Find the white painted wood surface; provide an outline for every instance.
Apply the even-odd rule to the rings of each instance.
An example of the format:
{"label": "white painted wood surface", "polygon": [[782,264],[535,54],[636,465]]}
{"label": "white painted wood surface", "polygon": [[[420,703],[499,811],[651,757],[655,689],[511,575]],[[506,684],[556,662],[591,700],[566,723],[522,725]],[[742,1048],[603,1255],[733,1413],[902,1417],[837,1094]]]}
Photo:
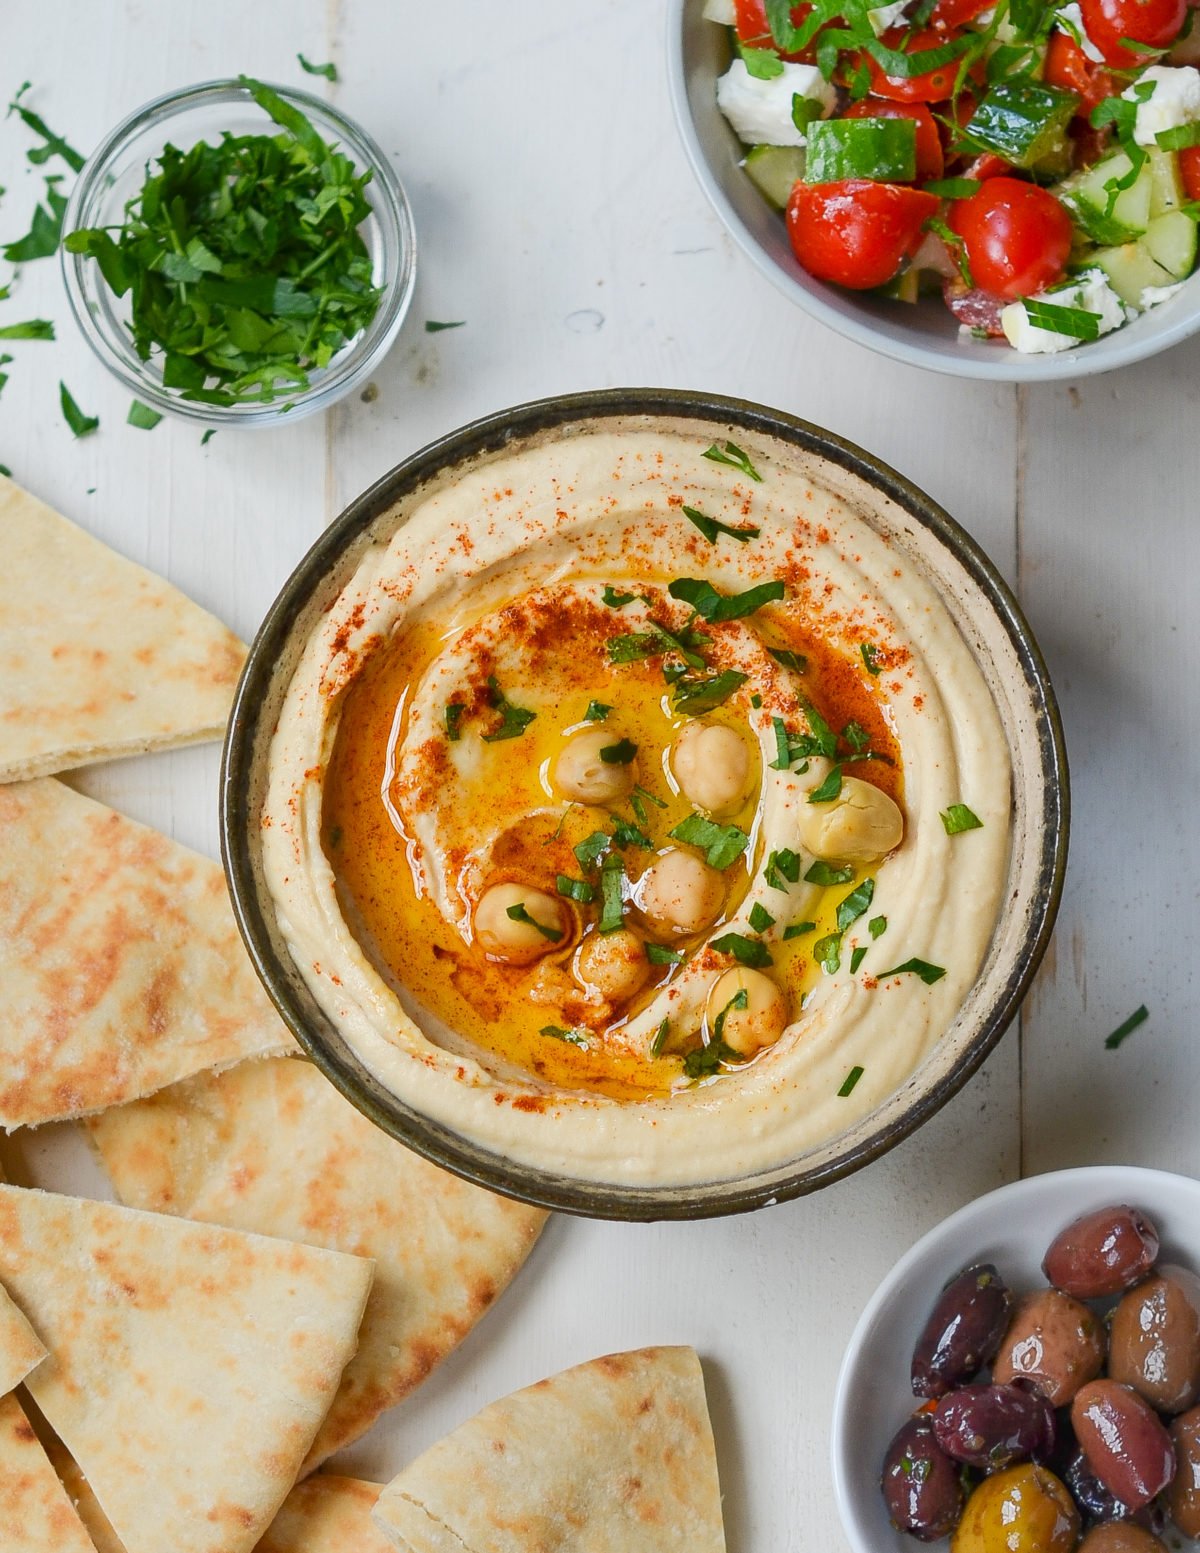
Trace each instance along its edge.
{"label": "white painted wood surface", "polygon": [[[619,384],[685,386],[741,395],[808,417],[881,455],[947,505],[1017,584],[1057,679],[1075,771],[1075,830],[1068,890],[1056,943],[1023,1016],[981,1075],[921,1133],[865,1172],[810,1199],[735,1221],[630,1228],[558,1218],[502,1304],[423,1388],[337,1463],[380,1480],[492,1398],[584,1357],[645,1342],[693,1342],[705,1357],[721,1461],[731,1553],[792,1553],[843,1548],[827,1467],[827,1431],[838,1359],[856,1316],[881,1274],[918,1235],[964,1201],[1024,1171],[1102,1160],[1200,1169],[1193,1095],[1200,1068],[1191,1002],[1200,851],[1193,724],[1200,631],[1192,598],[1200,545],[1194,514],[1200,451],[1194,432],[1200,340],[1114,378],[1021,393],[919,374],[847,344],[797,313],[733,248],[688,171],[667,102],[662,6],[642,0],[420,6],[388,0],[106,0],[5,7],[2,89],[33,81],[30,102],[83,150],[132,108],[167,88],[242,71],[327,92],[391,153],[414,206],[420,245],[418,295],[400,341],[377,375],[378,398],[268,433],[221,433],[202,449],[196,428],[166,421],[150,434],[125,425],[128,402],[74,332],[53,262],[28,265],[4,317],[54,317],[58,344],[18,344],[0,407],[0,459],[29,488],[127,554],[163,573],[249,638],[291,566],[346,501],[411,450],[482,412],[558,391]],[[94,768],[79,779],[89,792],[215,855],[216,747]],[[106,1190],[77,1140],[61,1127],[8,1144],[7,1164],[26,1179]],[[0,236],[19,236],[42,185],[22,126],[0,122]],[[102,429],[74,443],[57,408],[60,377]],[[1103,1036],[1142,1000],[1152,1017],[1118,1053],[1105,1052]],[[301,75],[295,52],[339,65],[337,87]],[[428,336],[424,319],[466,319],[465,328]]]}

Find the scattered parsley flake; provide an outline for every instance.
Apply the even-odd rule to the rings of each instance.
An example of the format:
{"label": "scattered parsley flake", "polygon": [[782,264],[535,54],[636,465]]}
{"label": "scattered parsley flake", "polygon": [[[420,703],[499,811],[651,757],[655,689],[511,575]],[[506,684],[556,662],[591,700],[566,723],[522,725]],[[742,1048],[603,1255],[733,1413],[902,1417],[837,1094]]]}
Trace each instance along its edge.
{"label": "scattered parsley flake", "polygon": [[623,885],[624,877],[623,866],[618,858],[610,856],[605,862],[601,872],[602,911],[597,927],[600,934],[608,933],[622,928],[624,919]]}
{"label": "scattered parsley flake", "polygon": [[651,1042],[650,1049],[650,1056],[656,1058],[661,1056],[669,1035],[669,1018],[664,1018],[658,1027]]}
{"label": "scattered parsley flake", "polygon": [[705,850],[708,866],[721,871],[732,865],[743,854],[749,843],[749,836],[737,826],[720,824],[694,811],[669,832],[670,837]]}
{"label": "scattered parsley flake", "polygon": [[808,794],[808,804],[820,804],[834,801],[840,796],[842,788],[842,765],[834,764],[822,782]]}
{"label": "scattered parsley flake", "polygon": [[614,825],[612,840],[617,847],[622,848],[631,846],[650,851],[654,847],[651,839],[637,826],[615,814],[611,814],[610,818]]}
{"label": "scattered parsley flake", "polygon": [[804,936],[816,930],[817,923],[807,920],[792,924],[785,928],[783,935],[784,940],[790,940],[800,936]]}
{"label": "scattered parsley flake", "polygon": [[64,417],[74,436],[78,439],[95,432],[100,426],[99,416],[88,416],[82,412],[64,382],[60,380],[60,403]]}
{"label": "scattered parsley flake", "polygon": [[465,326],[465,320],[451,321],[426,320],[424,326],[425,332],[432,333],[455,329]]}
{"label": "scattered parsley flake", "polygon": [[55,337],[54,325],[51,321],[42,319],[34,319],[15,324],[0,327],[0,339],[54,341]]}
{"label": "scattered parsley flake", "polygon": [[731,931],[711,941],[711,948],[718,952],[730,955],[739,963],[747,967],[762,968],[769,966],[773,963],[768,948],[760,939],[756,939]]}
{"label": "scattered parsley flake", "polygon": [[813,947],[813,956],[826,975],[834,975],[839,971],[841,963],[840,957],[842,941],[842,933],[836,932],[820,938]]}
{"label": "scattered parsley flake", "polygon": [[850,1095],[865,1072],[863,1066],[855,1065],[849,1071],[837,1093],[839,1097],[844,1098]]}
{"label": "scattered parsley flake", "polygon": [[605,584],[602,593],[602,602],[610,608],[619,609],[636,599],[637,595],[632,593],[618,592],[609,584]]}
{"label": "scattered parsley flake", "polygon": [[944,968],[933,965],[918,958],[913,958],[901,964],[881,973],[879,979],[884,980],[902,974],[915,974],[927,985],[932,985],[942,978],[946,973]]}
{"label": "scattered parsley flake", "polygon": [[635,757],[638,749],[638,745],[626,737],[613,744],[601,747],[599,751],[599,757],[602,762],[609,765],[629,765]]}
{"label": "scattered parsley flake", "polygon": [[1142,1005],[1120,1025],[1105,1039],[1105,1049],[1116,1050],[1134,1030],[1149,1019],[1149,1014],[1146,1005]]}
{"label": "scattered parsley flake", "polygon": [[773,648],[769,648],[768,651],[771,657],[784,667],[802,675],[807,673],[808,667],[808,662],[806,657],[791,650]]}
{"label": "scattered parsley flake", "polygon": [[61,182],[61,175],[50,175],[45,178],[48,209],[39,203],[35,208],[29,234],[4,246],[3,257],[12,264],[20,264],[51,256],[57,253],[61,239],[62,224],[68,201],[56,186]]}
{"label": "scattered parsley flake", "polygon": [[605,831],[596,830],[573,847],[574,854],[581,867],[586,870],[593,869],[597,866],[601,858],[609,849],[612,839]]}
{"label": "scattered parsley flake", "polygon": [[650,942],[645,945],[646,958],[651,965],[672,965],[681,963],[685,957],[683,952],[669,947]]}
{"label": "scattered parsley flake", "polygon": [[947,836],[951,836],[982,827],[983,823],[968,806],[957,802],[939,813]]}
{"label": "scattered parsley flake", "polygon": [[584,880],[578,880],[566,875],[558,874],[556,880],[557,894],[580,904],[587,904],[594,900],[595,892],[594,887],[588,882]]}
{"label": "scattered parsley flake", "polygon": [[715,675],[698,679],[682,678],[676,682],[673,700],[673,709],[681,715],[698,716],[713,710],[727,700],[746,682],[748,675],[741,671],[726,669]]}
{"label": "scattered parsley flake", "polygon": [[680,510],[700,531],[710,543],[716,543],[719,535],[724,534],[742,543],[759,537],[761,530],[757,527],[732,527],[710,517],[687,505],[683,505]]}
{"label": "scattered parsley flake", "polygon": [[869,674],[877,678],[882,672],[882,666],[879,660],[877,649],[871,643],[861,643],[860,652],[865,666]]}
{"label": "scattered parsley flake", "polygon": [[216,434],[216,428],[210,428],[204,432],[201,441],[201,447],[205,446]]}
{"label": "scattered parsley flake", "polygon": [[850,882],[853,878],[854,870],[852,865],[837,866],[819,859],[814,861],[804,875],[804,881],[824,887]]}
{"label": "scattered parsley flake", "polygon": [[461,720],[466,710],[465,703],[454,702],[446,704],[444,711],[444,720],[448,740],[452,742],[458,741],[461,736]]}
{"label": "scattered parsley flake", "polygon": [[135,398],[131,403],[126,423],[138,429],[152,430],[162,421],[163,417],[161,413],[155,411]]}
{"label": "scattered parsley flake", "polygon": [[541,1027],[540,1032],[543,1036],[571,1044],[585,1050],[589,1047],[588,1035],[586,1031],[566,1028],[551,1024]]}
{"label": "scattered parsley flake", "polygon": [[501,713],[501,722],[493,731],[482,735],[485,742],[497,742],[519,737],[537,716],[536,712],[516,706],[508,701],[495,676],[489,674],[487,681],[490,706]]}
{"label": "scattered parsley flake", "polygon": [[877,940],[886,930],[888,925],[886,916],[879,915],[870,919],[868,926],[868,930],[872,939]]}
{"label": "scattered parsley flake", "polygon": [[751,929],[755,932],[761,934],[774,925],[776,920],[761,903],[755,902],[751,909],[748,919]]}
{"label": "scattered parsley flake", "polygon": [[800,873],[800,856],[791,849],[781,849],[770,852],[764,871],[764,880],[770,887],[780,890],[786,890],[789,884],[799,883]]}
{"label": "scattered parsley flake", "polygon": [[584,715],[584,720],[590,722],[596,722],[605,720],[614,708],[598,700],[591,700]]}
{"label": "scattered parsley flake", "polygon": [[868,910],[873,898],[875,883],[874,878],[869,877],[864,880],[838,904],[836,916],[837,928],[844,932]]}
{"label": "scattered parsley flake", "polygon": [[57,134],[49,128],[41,117],[21,103],[21,99],[30,86],[30,82],[25,81],[8,106],[9,113],[16,112],[26,126],[46,143],[27,152],[28,161],[36,165],[43,165],[55,156],[60,157],[76,173],[82,171],[85,163],[84,157]]}
{"label": "scattered parsley flake", "polygon": [[523,902],[518,902],[506,909],[506,914],[510,919],[533,927],[544,937],[552,942],[557,942],[564,936],[560,929],[553,928],[539,921],[530,914]]}
{"label": "scattered parsley flake", "polygon": [[668,592],[672,598],[689,604],[706,622],[716,623],[746,618],[768,603],[783,599],[786,591],[785,584],[779,580],[770,581],[737,594],[727,595],[721,593],[706,580],[682,578],[669,583]]}
{"label": "scattered parsley flake", "polygon": [[860,966],[868,951],[868,946],[859,946],[854,948],[851,955],[850,966],[851,974],[856,974]]}
{"label": "scattered parsley flake", "polygon": [[732,441],[726,441],[723,448],[714,443],[701,455],[706,459],[737,468],[754,481],[761,482],[762,476],[756,469],[747,454]]}
{"label": "scattered parsley flake", "polygon": [[321,64],[313,64],[301,53],[297,53],[297,59],[304,71],[311,75],[322,77],[335,84],[339,79],[336,65],[332,62]]}

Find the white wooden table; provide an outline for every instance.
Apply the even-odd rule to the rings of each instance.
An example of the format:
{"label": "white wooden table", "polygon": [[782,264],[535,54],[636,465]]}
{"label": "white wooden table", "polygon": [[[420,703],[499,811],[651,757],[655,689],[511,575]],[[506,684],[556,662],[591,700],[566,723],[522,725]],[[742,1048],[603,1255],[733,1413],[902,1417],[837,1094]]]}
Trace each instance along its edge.
{"label": "white wooden table", "polygon": [[[269,433],[221,433],[202,449],[196,428],[166,420],[150,434],[125,425],[128,397],[93,360],[72,326],[54,262],[29,265],[3,318],[54,317],[59,343],[18,345],[0,408],[0,458],[26,486],[130,556],[163,573],[248,638],[294,562],[352,495],[424,442],[484,412],[558,391],[613,385],[683,386],[744,396],[810,418],[881,456],[945,503],[1015,583],[1049,660],[1063,706],[1074,775],[1075,818],[1068,885],[1055,941],[1021,1019],[981,1074],[926,1129],[865,1172],[812,1198],[734,1221],[640,1227],[553,1220],[527,1269],[493,1314],[411,1400],[338,1461],[343,1469],[382,1479],[490,1399],[585,1357],[650,1342],[690,1341],[706,1357],[732,1553],[844,1548],[827,1467],[827,1432],[838,1357],[859,1310],[882,1274],[917,1236],[964,1201],[1019,1174],[1102,1160],[1200,1171],[1194,1092],[1200,1069],[1194,1005],[1200,839],[1195,721],[1200,622],[1194,600],[1200,541],[1194,513],[1200,478],[1200,338],[1158,361],[1090,382],[1020,391],[920,374],[848,344],[802,316],[734,249],[687,169],[667,101],[662,5],[642,0],[530,0],[422,6],[390,0],[106,0],[49,0],[4,8],[3,91],[32,80],[31,103],[84,151],[129,110],[168,88],[241,71],[326,92],[391,152],[414,206],[420,245],[417,297],[400,341],[377,375],[378,396]],[[93,769],[80,779],[89,792],[215,856],[217,748],[211,747]],[[105,1187],[63,1128],[8,1146],[9,1167],[44,1184]],[[0,236],[21,235],[42,178],[24,159],[29,136],[14,118],[0,124]],[[57,408],[60,377],[102,429],[75,443]],[[1152,1016],[1117,1053],[1104,1050],[1104,1036],[1142,1001]],[[339,66],[336,87],[301,75],[295,52]],[[465,319],[463,329],[427,335],[427,319]]]}

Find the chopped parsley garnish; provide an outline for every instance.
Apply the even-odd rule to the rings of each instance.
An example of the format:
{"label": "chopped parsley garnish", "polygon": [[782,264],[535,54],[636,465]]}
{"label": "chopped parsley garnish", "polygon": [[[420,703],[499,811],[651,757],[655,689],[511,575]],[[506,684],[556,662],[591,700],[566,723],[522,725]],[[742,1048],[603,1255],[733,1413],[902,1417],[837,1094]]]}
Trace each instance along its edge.
{"label": "chopped parsley garnish", "polygon": [[1084,341],[1091,341],[1099,338],[1101,330],[1101,320],[1099,315],[1084,309],[1041,301],[1028,297],[1022,303],[1030,321],[1034,326],[1050,332]]}
{"label": "chopped parsley garnish", "polygon": [[707,865],[719,871],[731,866],[743,853],[749,844],[749,836],[737,826],[720,824],[694,811],[669,832],[670,837],[705,850]]}
{"label": "chopped parsley garnish", "polygon": [[764,870],[764,880],[770,887],[780,890],[786,890],[789,884],[799,883],[800,873],[800,856],[790,849],[773,850],[769,855]]}
{"label": "chopped parsley garnish", "polygon": [[535,712],[515,705],[509,702],[494,675],[489,675],[487,679],[489,705],[501,713],[501,721],[493,731],[482,735],[485,742],[497,742],[519,737],[537,716]]}
{"label": "chopped parsley garnish", "polygon": [[860,946],[853,949],[850,962],[850,968],[851,974],[856,974],[860,966],[868,951],[868,946]]}
{"label": "chopped parsley garnish", "polygon": [[310,371],[322,369],[373,321],[383,295],[374,282],[372,256],[359,230],[372,211],[365,191],[371,172],[357,172],[352,160],[323,139],[302,111],[263,83],[241,76],[238,82],[279,128],[275,133],[224,135],[217,145],[202,140],[183,151],[168,143],[146,170],[141,190],[126,204],[121,227],[80,229],[65,236],[66,250],[94,258],[114,295],[131,298],[129,324],[134,348],[144,361],[162,359],[163,384],[186,399],[220,405],[269,401],[310,387]]}
{"label": "chopped parsley garnish", "polygon": [[750,704],[753,709],[760,709],[763,703],[761,695],[755,692],[750,695]]}
{"label": "chopped parsley garnish", "polygon": [[561,930],[553,928],[539,921],[530,914],[523,902],[518,902],[506,909],[506,914],[510,919],[533,927],[544,937],[552,942],[556,942],[562,938],[563,934]]}
{"label": "chopped parsley garnish", "polygon": [[955,200],[970,197],[982,187],[980,180],[969,178],[946,178],[925,183],[920,187],[926,192],[931,193],[940,198]]}
{"label": "chopped parsley garnish", "polygon": [[51,341],[55,340],[54,324],[50,320],[34,319],[0,327],[0,339]]}
{"label": "chopped parsley garnish", "polygon": [[40,116],[22,104],[21,99],[30,88],[30,81],[25,81],[7,107],[9,112],[16,112],[24,124],[46,143],[27,152],[28,161],[36,165],[43,165],[55,156],[60,157],[76,173],[82,171],[85,163],[84,157],[67,143],[65,139],[51,130]]}
{"label": "chopped parsley garnish", "polygon": [[804,881],[824,887],[850,882],[855,871],[851,865],[837,866],[822,860],[815,860],[804,875]]}
{"label": "chopped parsley garnish", "polygon": [[840,956],[842,940],[842,933],[836,932],[820,938],[813,947],[813,957],[827,975],[837,974],[841,964]]}
{"label": "chopped parsley garnish", "polygon": [[609,849],[612,839],[606,832],[597,830],[573,847],[574,854],[581,867],[586,870],[593,869],[597,866],[601,858]]}
{"label": "chopped parsley garnish", "polygon": [[743,685],[748,677],[744,672],[726,669],[715,675],[698,679],[684,678],[677,681],[673,699],[673,709],[681,715],[698,716],[710,711],[721,705]]}
{"label": "chopped parsley garnish", "polygon": [[944,968],[933,965],[918,958],[913,958],[900,965],[881,973],[879,980],[888,979],[894,976],[904,974],[915,974],[927,985],[932,985],[942,978],[946,973]]}
{"label": "chopped parsley garnish", "polygon": [[950,806],[944,811],[940,815],[946,834],[950,836],[974,829],[982,828],[983,823],[967,805],[959,803]]}
{"label": "chopped parsley garnish", "polygon": [[48,209],[39,203],[35,208],[29,233],[7,244],[3,250],[3,257],[12,264],[20,264],[51,256],[57,252],[61,238],[62,221],[67,205],[67,198],[57,190],[62,175],[48,175],[45,180]]}
{"label": "chopped parsley garnish", "polygon": [[627,765],[632,762],[637,752],[638,745],[626,737],[613,744],[601,747],[599,751],[599,757],[603,763],[611,765]]}
{"label": "chopped parsley garnish", "polygon": [[574,1045],[584,1050],[588,1049],[588,1037],[587,1032],[551,1024],[541,1027],[539,1034]]}
{"label": "chopped parsley garnish", "polygon": [[869,674],[878,677],[882,672],[882,666],[879,660],[877,648],[868,643],[861,643],[860,652],[865,666]]}
{"label": "chopped parsley garnish", "polygon": [[339,78],[335,63],[315,64],[307,60],[303,53],[297,53],[297,59],[305,72],[311,75],[323,77],[331,82],[336,83]]}
{"label": "chopped parsley garnish", "polygon": [[678,636],[656,621],[650,621],[647,630],[609,639],[607,645],[610,662],[625,663],[670,653],[677,653],[690,668],[701,671],[705,668],[705,660],[695,649],[707,645],[709,638],[687,627]]}
{"label": "chopped parsley garnish", "polygon": [[584,715],[586,721],[591,722],[604,721],[613,709],[613,707],[598,700],[591,700]]}
{"label": "chopped parsley garnish", "polygon": [[449,321],[426,320],[424,326],[425,332],[433,333],[456,329],[465,326],[465,320]]}
{"label": "chopped parsley garnish", "polygon": [[649,963],[654,965],[680,964],[685,957],[683,951],[672,949],[667,946],[647,942],[645,946],[646,957]]}
{"label": "chopped parsley garnish", "polygon": [[745,452],[733,442],[727,440],[722,447],[715,443],[706,450],[702,456],[712,461],[737,468],[754,481],[761,482],[762,478]]}
{"label": "chopped parsley garnish", "polygon": [[602,907],[598,927],[599,933],[608,933],[623,927],[623,891],[624,871],[620,860],[611,855],[605,862],[601,871],[601,889]]}
{"label": "chopped parsley garnish", "polygon": [[723,1039],[725,1025],[729,1014],[736,1010],[745,1010],[748,1006],[748,991],[744,988],[739,988],[717,1016],[714,1025],[715,1044],[719,1046],[724,1044]]}
{"label": "chopped parsley garnish", "polygon": [[850,721],[843,727],[841,735],[842,740],[847,743],[856,754],[860,754],[868,748],[870,742],[869,735],[856,721]]}
{"label": "chopped parsley garnish", "polygon": [[1105,1039],[1105,1047],[1110,1050],[1117,1049],[1131,1033],[1149,1018],[1148,1009],[1143,1004]]}
{"label": "chopped parsley garnish", "polygon": [[714,1075],[722,1063],[736,1061],[739,1054],[724,1042],[724,1031],[728,1015],[735,1010],[744,1010],[748,1005],[748,994],[745,988],[739,989],[715,1018],[711,1042],[684,1056],[683,1071],[688,1078],[697,1079]]}
{"label": "chopped parsley garnish", "polygon": [[839,1097],[844,1098],[850,1095],[865,1072],[863,1066],[855,1065],[849,1071],[837,1093]]}
{"label": "chopped parsley garnish", "polygon": [[730,955],[739,963],[747,967],[760,968],[769,966],[773,963],[766,945],[759,939],[751,938],[735,932],[729,932],[711,941],[711,947],[717,952]]}
{"label": "chopped parsley garnish", "polygon": [[842,788],[842,765],[834,764],[822,782],[809,793],[807,801],[811,804],[817,804],[831,802],[839,798]]}
{"label": "chopped parsley garnish", "polygon": [[645,827],[649,824],[649,816],[645,805],[647,801],[662,809],[667,807],[666,802],[650,792],[639,784],[634,787],[629,799],[629,803],[640,826]]}
{"label": "chopped parsley garnish", "polygon": [[610,584],[605,584],[602,593],[602,601],[606,606],[617,609],[622,608],[629,603],[634,601],[637,595],[633,593],[621,592],[616,591]]}
{"label": "chopped parsley garnish", "polygon": [[461,721],[466,709],[465,703],[457,702],[447,703],[444,709],[444,720],[448,741],[457,742],[461,737]]}
{"label": "chopped parsley garnish", "polygon": [[785,941],[809,934],[815,930],[817,924],[813,921],[803,921],[789,925],[785,929],[783,935]]}
{"label": "chopped parsley garnish", "polygon": [[774,925],[776,920],[760,903],[755,902],[751,909],[748,919],[751,929],[755,932],[761,934]]}
{"label": "chopped parsley garnish", "polygon": [[556,880],[557,891],[559,895],[581,904],[591,903],[595,896],[595,889],[589,882],[558,874]]}
{"label": "chopped parsley garnish", "polygon": [[783,581],[771,581],[733,595],[722,594],[705,580],[681,578],[674,581],[667,587],[670,597],[689,604],[706,622],[717,623],[745,618],[765,605],[784,598],[786,590]]}
{"label": "chopped parsley garnish", "polygon": [[216,434],[216,428],[208,428],[202,436],[200,444],[203,448]]}
{"label": "chopped parsley garnish", "polygon": [[153,430],[163,419],[162,415],[135,398],[131,403],[126,419],[128,424],[138,429]]}
{"label": "chopped parsley garnish", "polygon": [[634,787],[634,793],[649,801],[657,807],[664,810],[667,806],[666,801],[656,796],[643,786],[639,784]]}
{"label": "chopped parsley garnish", "polygon": [[637,826],[615,814],[611,814],[610,818],[614,825],[612,840],[616,846],[622,848],[631,846],[650,851],[654,847],[651,839]]}
{"label": "chopped parsley garnish", "polygon": [[720,534],[725,534],[742,543],[758,537],[761,531],[759,527],[732,527],[710,517],[684,504],[681,509],[683,513],[700,531],[709,542],[715,544]]}
{"label": "chopped parsley garnish", "polygon": [[927,219],[925,227],[942,239],[951,258],[956,265],[963,283],[969,289],[974,288],[974,280],[968,258],[965,240],[939,217],[934,216]]}
{"label": "chopped parsley garnish", "polygon": [[874,894],[875,880],[869,877],[864,880],[838,904],[836,918],[838,930],[845,931],[869,909]]}
{"label": "chopped parsley garnish", "polygon": [[1193,122],[1161,131],[1156,136],[1156,142],[1160,148],[1170,151],[1176,151],[1200,145],[1200,123]]}
{"label": "chopped parsley garnish", "polygon": [[650,1056],[656,1058],[661,1056],[670,1032],[669,1018],[664,1018],[655,1032],[650,1045]]}
{"label": "chopped parsley garnish", "polygon": [[771,657],[784,667],[802,675],[807,673],[808,663],[805,657],[793,651],[784,649],[769,648],[768,651]]}
{"label": "chopped parsley garnish", "polygon": [[60,379],[60,402],[64,417],[75,438],[81,438],[97,430],[100,424],[99,416],[86,416],[79,407],[64,383]]}
{"label": "chopped parsley garnish", "polygon": [[782,75],[784,67],[783,61],[770,49],[750,47],[739,40],[737,44],[738,52],[746,67],[748,74],[757,79],[769,80]]}
{"label": "chopped parsley garnish", "polygon": [[886,916],[881,915],[871,918],[868,925],[868,930],[872,939],[876,940],[886,931],[888,923]]}

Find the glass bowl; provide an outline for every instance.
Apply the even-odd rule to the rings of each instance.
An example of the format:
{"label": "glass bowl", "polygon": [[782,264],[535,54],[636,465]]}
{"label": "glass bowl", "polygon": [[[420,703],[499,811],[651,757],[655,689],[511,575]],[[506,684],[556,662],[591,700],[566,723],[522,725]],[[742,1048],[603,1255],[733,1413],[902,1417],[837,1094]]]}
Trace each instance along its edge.
{"label": "glass bowl", "polygon": [[[94,258],[61,250],[63,272],[71,308],[86,340],[100,360],[136,397],[155,410],[217,427],[269,425],[324,410],[363,383],[393,344],[410,303],[415,281],[415,235],[410,208],[402,186],[381,148],[349,119],[309,93],[273,84],[270,89],[306,114],[324,139],[337,142],[360,170],[372,173],[364,191],[372,212],[359,229],[371,258],[373,280],[383,293],[373,321],[324,367],[310,372],[308,389],[280,390],[275,400],[223,406],[187,400],[182,390],[163,387],[160,356],[140,360],[127,321],[128,304],[109,289]],[[168,141],[184,151],[202,140],[218,141],[223,130],[237,134],[275,132],[279,129],[238,80],[217,80],[165,94],[145,105],[115,127],[88,160],[71,195],[62,230],[122,225],[126,204],[141,191],[147,163],[155,161]]]}

